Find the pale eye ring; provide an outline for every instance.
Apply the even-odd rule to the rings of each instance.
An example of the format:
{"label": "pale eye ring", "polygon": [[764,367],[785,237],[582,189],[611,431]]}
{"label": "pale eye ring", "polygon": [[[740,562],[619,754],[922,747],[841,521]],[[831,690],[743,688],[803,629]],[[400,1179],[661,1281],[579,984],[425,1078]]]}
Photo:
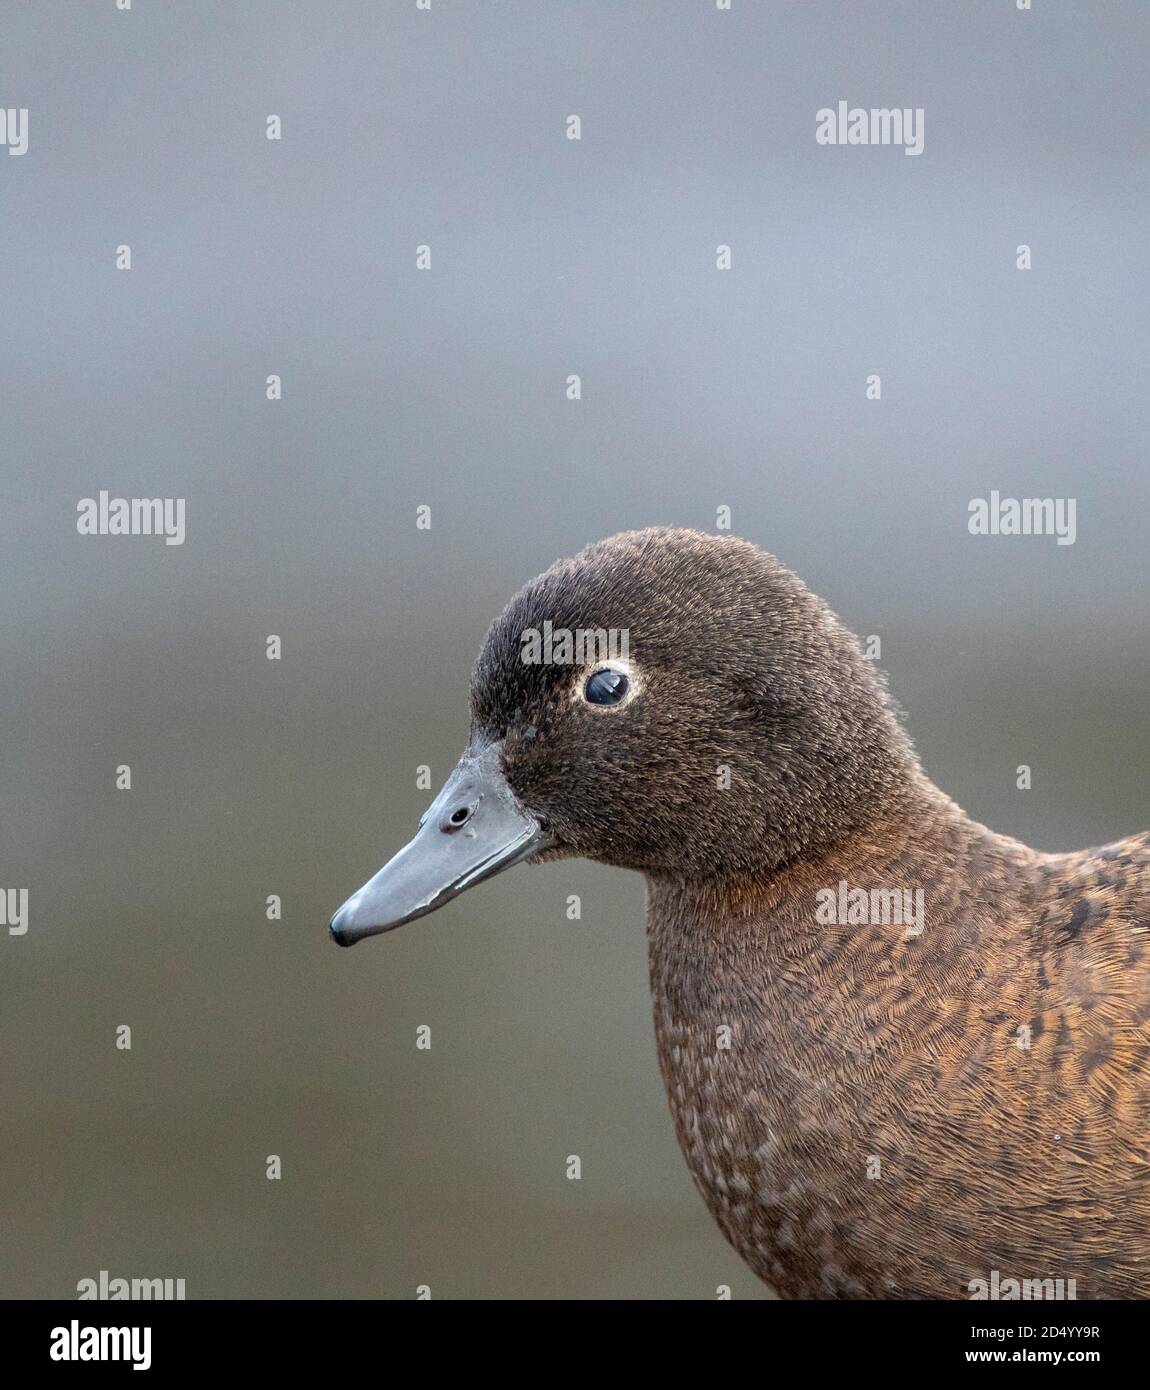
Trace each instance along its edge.
{"label": "pale eye ring", "polygon": [[633,690],[632,679],[626,670],[614,665],[606,665],[595,668],[582,680],[581,695],[585,703],[600,708],[619,707],[627,702]]}

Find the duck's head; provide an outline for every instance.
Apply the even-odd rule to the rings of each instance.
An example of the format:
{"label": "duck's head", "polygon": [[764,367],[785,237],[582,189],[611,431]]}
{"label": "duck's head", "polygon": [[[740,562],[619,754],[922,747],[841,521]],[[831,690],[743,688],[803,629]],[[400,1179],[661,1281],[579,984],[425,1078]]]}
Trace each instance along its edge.
{"label": "duck's head", "polygon": [[904,783],[914,759],[882,683],[854,637],[802,582],[770,555],[737,538],[658,528],[616,535],[556,564],[521,590],[491,627],[471,676],[471,738],[460,762],[425,814],[414,839],[342,906],[331,922],[332,936],[345,946],[431,912],[468,888],[524,859],[581,856],[682,880],[767,872],[840,838]]}

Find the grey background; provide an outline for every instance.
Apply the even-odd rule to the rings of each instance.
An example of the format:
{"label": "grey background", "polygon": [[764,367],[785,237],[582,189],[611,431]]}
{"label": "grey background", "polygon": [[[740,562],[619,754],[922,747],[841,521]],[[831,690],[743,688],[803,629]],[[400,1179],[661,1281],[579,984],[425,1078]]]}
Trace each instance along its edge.
{"label": "grey background", "polygon": [[[0,7],[0,104],[30,108],[30,152],[0,159],[0,526],[3,884],[31,889],[31,931],[0,939],[0,1294],[69,1297],[85,1275],[185,1277],[189,1297],[370,1296],[635,1297],[765,1296],[712,1225],[676,1151],[650,1033],[640,878],[582,862],[513,871],[428,920],[345,953],[326,940],[327,916],[410,833],[429,796],[414,786],[422,762],[439,785],[464,743],[467,671],[489,621],[512,591],[557,556],[621,528],[667,522],[709,528],[729,504],[737,531],[781,555],[861,633],[875,633],[929,772],[977,817],[1046,849],[1080,847],[1148,827],[1147,141],[1145,4],[881,3],[510,3],[135,3],[4,3]],[[99,491],[187,498],[187,544],[78,536],[75,503]],[[818,147],[814,112],[838,102],[926,108],[926,153]],[[1078,543],[969,536],[966,503],[990,491],[1078,499]],[[283,663],[264,659],[267,633],[284,636]],[[266,894],[283,895],[284,921],[264,920]],[[583,402],[564,399],[566,373],[583,375]],[[1034,246],[1033,271],[1013,268],[1019,242]],[[415,246],[432,244],[432,272],[415,271]],[[869,372],[883,376],[881,404],[863,397]],[[566,1154],[583,1156],[582,1182],[565,1180]],[[733,246],[732,271],[713,269],[717,244]],[[113,789],[118,763],[133,767],[133,790]],[[283,1156],[283,1181],[264,1178],[267,1154]],[[119,243],[132,244],[132,272],[113,268]],[[271,372],[283,376],[283,402],[264,399]],[[1021,762],[1034,766],[1033,791],[1014,788]],[[563,138],[570,112],[583,118],[581,143]],[[113,1047],[118,1024],[132,1025],[132,1052]],[[283,117],[282,143],[263,136],[271,112]]]}

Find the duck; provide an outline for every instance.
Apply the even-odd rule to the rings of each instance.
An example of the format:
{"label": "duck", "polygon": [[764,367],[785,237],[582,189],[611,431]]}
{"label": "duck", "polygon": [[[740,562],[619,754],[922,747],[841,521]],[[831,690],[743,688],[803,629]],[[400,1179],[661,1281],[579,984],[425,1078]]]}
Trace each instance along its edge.
{"label": "duck", "polygon": [[[343,947],[424,916],[510,866],[578,856],[643,874],[655,1040],[676,1136],[695,1184],[719,1228],[749,1267],[783,1299],[973,1299],[990,1296],[1150,1297],[1150,835],[1069,853],[1044,853],[977,823],[926,776],[883,676],[844,623],[786,566],[751,541],[660,526],[617,534],[556,563],[519,591],[491,626],[470,676],[468,746],[410,842],[335,913],[329,931]],[[594,638],[551,645],[552,661],[523,659],[542,627]],[[625,636],[604,652],[601,635]]]}

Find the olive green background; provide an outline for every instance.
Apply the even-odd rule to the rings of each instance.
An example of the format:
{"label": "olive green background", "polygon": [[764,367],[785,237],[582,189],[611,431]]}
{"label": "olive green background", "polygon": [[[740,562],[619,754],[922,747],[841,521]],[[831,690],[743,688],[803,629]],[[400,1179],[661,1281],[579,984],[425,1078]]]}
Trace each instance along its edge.
{"label": "olive green background", "polygon": [[[677,1152],[653,1050],[639,877],[582,862],[513,870],[428,919],[345,952],[326,939],[329,914],[410,834],[430,795],[415,788],[420,763],[444,778],[465,741],[467,672],[488,623],[512,591],[555,558],[613,530],[661,522],[710,528],[725,504],[737,531],[779,554],[881,650],[929,771],[979,819],[1052,850],[1148,829],[1147,138],[1145,5],[872,4],[640,3],[244,3],[3,3],[0,104],[30,109],[28,155],[0,155],[0,686],[3,885],[30,889],[30,931],[0,938],[0,1294],[71,1297],[85,1276],[185,1277],[189,1297],[442,1297],[697,1298],[766,1296],[711,1223]],[[187,498],[187,543],[78,536],[75,504],[99,492]],[[926,108],[926,152],[818,147],[814,112],[837,103]],[[989,493],[1077,498],[1077,543],[970,536],[966,504]],[[268,113],[283,117],[283,141],[263,138]],[[583,401],[565,399],[567,373],[583,376]],[[284,400],[265,399],[267,374],[283,376]],[[883,401],[864,399],[870,372],[882,374]],[[269,633],[283,636],[282,663],[264,657]],[[582,141],[563,138],[569,112],[582,116]],[[732,246],[733,270],[714,270],[717,245]],[[132,245],[131,273],[113,268],[119,244]]]}

